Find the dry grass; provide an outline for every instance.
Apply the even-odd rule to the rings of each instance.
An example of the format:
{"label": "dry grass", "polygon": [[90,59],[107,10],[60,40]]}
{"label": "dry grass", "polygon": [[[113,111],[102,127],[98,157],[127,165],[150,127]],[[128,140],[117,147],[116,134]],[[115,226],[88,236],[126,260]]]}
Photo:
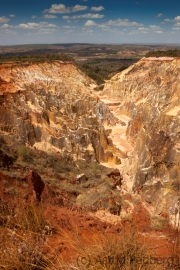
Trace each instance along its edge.
{"label": "dry grass", "polygon": [[[90,231],[82,233],[78,230],[76,225],[71,223],[73,230],[60,229],[56,234],[51,236],[51,224],[44,218],[42,206],[36,205],[27,205],[23,209],[22,204],[13,210],[4,208],[4,220],[0,225],[0,269],[15,270],[36,270],[40,269],[49,270],[83,270],[87,269],[94,270],[116,270],[120,269],[125,270],[148,270],[155,269],[160,270],[169,269],[179,269],[178,261],[172,267],[167,260],[161,260],[161,258],[155,257],[155,251],[152,246],[149,246],[138,230],[129,228],[118,233],[114,234],[106,234],[100,233],[94,234]],[[172,257],[179,257],[179,232],[176,232],[173,239],[175,244],[172,253]],[[64,249],[60,249],[60,243],[63,243]],[[54,238],[56,241],[52,242]]]}
{"label": "dry grass", "polygon": [[155,253],[152,246],[148,246],[140,237],[138,231],[123,231],[120,233],[109,235],[102,234],[83,236],[77,231],[72,233],[62,231],[61,236],[64,241],[68,247],[72,250],[71,257],[68,258],[72,261],[68,263],[62,269],[72,270],[73,269],[83,270],[87,269],[94,270],[118,270],[116,269],[129,270],[131,269],[136,270],[151,270],[153,269],[162,270],[166,269],[167,265],[167,261],[159,261],[162,259],[151,255]]}
{"label": "dry grass", "polygon": [[49,258],[44,256],[43,251],[46,245],[48,245],[49,233],[50,226],[45,219],[42,211],[41,207],[37,205],[28,205],[24,206],[16,202],[15,206],[10,209],[4,207],[4,213],[2,213],[2,217],[3,216],[0,228],[0,265],[2,269],[15,270],[24,270],[45,269],[51,262]]}

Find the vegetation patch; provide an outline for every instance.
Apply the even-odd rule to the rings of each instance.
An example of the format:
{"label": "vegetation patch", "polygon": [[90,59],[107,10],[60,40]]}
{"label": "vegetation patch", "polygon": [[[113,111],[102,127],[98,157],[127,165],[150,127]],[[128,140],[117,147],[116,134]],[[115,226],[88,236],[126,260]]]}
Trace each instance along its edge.
{"label": "vegetation patch", "polygon": [[168,227],[168,220],[166,218],[159,216],[155,216],[151,218],[151,228],[156,230],[160,230],[164,229]]}
{"label": "vegetation patch", "polygon": [[109,79],[117,73],[122,71],[127,68],[132,64],[138,61],[136,60],[138,59],[106,59],[102,58],[104,59],[99,59],[92,61],[86,61],[82,62],[80,61],[76,61],[76,64],[80,70],[81,70],[88,76],[96,82],[96,83],[100,86],[94,89],[98,91],[104,90],[103,89],[103,84],[106,82],[104,81]]}
{"label": "vegetation patch", "polygon": [[22,144],[22,145],[19,146],[17,152],[18,150],[18,155],[22,161],[23,161],[27,162],[32,161],[32,156],[30,151],[26,146]]}
{"label": "vegetation patch", "polygon": [[173,50],[157,50],[148,52],[145,57],[180,57],[180,51],[179,49],[175,49]]}
{"label": "vegetation patch", "polygon": [[24,54],[19,54],[1,55],[0,58],[0,63],[6,63],[11,62],[9,63],[15,62],[26,63],[43,62],[48,62],[50,63],[56,60],[65,61],[73,61],[73,58],[65,54],[61,54],[63,53],[59,54]]}

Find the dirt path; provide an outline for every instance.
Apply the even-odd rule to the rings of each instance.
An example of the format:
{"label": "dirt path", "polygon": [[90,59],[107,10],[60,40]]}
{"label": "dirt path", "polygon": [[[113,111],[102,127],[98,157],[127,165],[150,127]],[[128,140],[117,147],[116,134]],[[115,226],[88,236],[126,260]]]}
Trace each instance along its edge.
{"label": "dirt path", "polygon": [[[104,125],[105,130],[106,129],[110,129],[112,130],[108,137],[108,138],[112,140],[114,148],[114,153],[119,157],[121,161],[121,165],[117,165],[110,163],[102,163],[104,166],[112,168],[118,168],[122,174],[124,179],[122,187],[122,191],[125,193],[133,191],[132,190],[132,186],[133,184],[131,179],[130,178],[124,171],[125,161],[126,163],[129,153],[133,150],[133,146],[129,143],[126,135],[126,131],[128,126],[128,121],[129,123],[130,119],[127,115],[122,114],[119,112],[119,108],[121,105],[123,101],[121,100],[112,100],[105,96],[99,96],[100,100],[107,105],[108,105],[110,110],[115,117],[119,119],[119,123],[113,126]],[[121,157],[124,156],[124,158]]]}
{"label": "dirt path", "polygon": [[112,131],[109,137],[112,141],[114,146],[126,155],[133,149],[132,145],[128,142],[126,135],[126,131],[128,126],[128,123],[130,119],[127,115],[121,114],[120,114],[118,109],[122,102],[122,100],[111,100],[104,97],[99,96],[100,100],[104,103],[108,105],[110,110],[115,117],[119,119],[120,124],[116,124],[115,126],[110,126],[104,125],[105,129],[111,129]]}

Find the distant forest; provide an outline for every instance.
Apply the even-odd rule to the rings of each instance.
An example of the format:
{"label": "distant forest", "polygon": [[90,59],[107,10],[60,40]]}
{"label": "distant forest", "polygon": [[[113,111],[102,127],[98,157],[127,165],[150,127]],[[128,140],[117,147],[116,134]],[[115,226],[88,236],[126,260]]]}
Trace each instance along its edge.
{"label": "distant forest", "polygon": [[65,54],[25,54],[17,55],[9,54],[11,55],[5,54],[7,55],[1,55],[0,58],[0,63],[17,62],[27,63],[40,62],[51,62],[56,60],[67,61],[73,61],[73,58]]}
{"label": "distant forest", "polygon": [[160,50],[148,52],[146,55],[146,57],[180,57],[180,50],[176,49],[172,50]]}
{"label": "distant forest", "polygon": [[[109,79],[114,75],[119,72],[125,69],[130,65],[129,62],[132,61],[128,59],[128,62],[126,59],[121,60],[121,64],[116,60],[118,62],[113,63],[113,60],[112,58],[111,60],[112,62],[108,63],[108,61],[102,60],[84,63],[82,64],[78,63],[77,65],[79,69],[81,69],[84,73],[95,81],[99,85],[104,84],[105,80]],[[101,89],[100,87],[99,90]]]}

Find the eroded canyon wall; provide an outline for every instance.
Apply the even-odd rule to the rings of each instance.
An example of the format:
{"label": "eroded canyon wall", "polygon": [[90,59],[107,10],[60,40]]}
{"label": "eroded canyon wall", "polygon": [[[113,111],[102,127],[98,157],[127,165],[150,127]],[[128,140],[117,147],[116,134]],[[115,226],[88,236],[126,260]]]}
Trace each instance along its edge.
{"label": "eroded canyon wall", "polygon": [[126,164],[126,170],[130,175],[133,182],[133,192],[141,192],[146,201],[155,205],[156,209],[159,213],[164,209],[170,211],[172,205],[174,205],[180,195],[180,59],[176,58],[144,58],[122,72],[115,75],[111,80],[106,82],[102,95],[111,98],[116,99],[121,101],[121,105],[118,112],[130,116],[130,119],[126,133],[129,141],[134,145],[134,149],[129,155]]}
{"label": "eroded canyon wall", "polygon": [[55,61],[51,63],[26,63],[2,64],[0,67],[0,131],[2,137],[9,145],[12,143],[23,143],[29,147],[50,153],[59,153],[65,156],[70,156],[75,160],[79,159],[84,159],[88,162],[95,160],[105,162],[114,158],[112,151],[108,151],[108,141],[103,127],[103,123],[109,123],[114,124],[118,121],[111,113],[108,107],[93,96],[92,90],[96,85],[92,80],[87,77],[70,62]]}

